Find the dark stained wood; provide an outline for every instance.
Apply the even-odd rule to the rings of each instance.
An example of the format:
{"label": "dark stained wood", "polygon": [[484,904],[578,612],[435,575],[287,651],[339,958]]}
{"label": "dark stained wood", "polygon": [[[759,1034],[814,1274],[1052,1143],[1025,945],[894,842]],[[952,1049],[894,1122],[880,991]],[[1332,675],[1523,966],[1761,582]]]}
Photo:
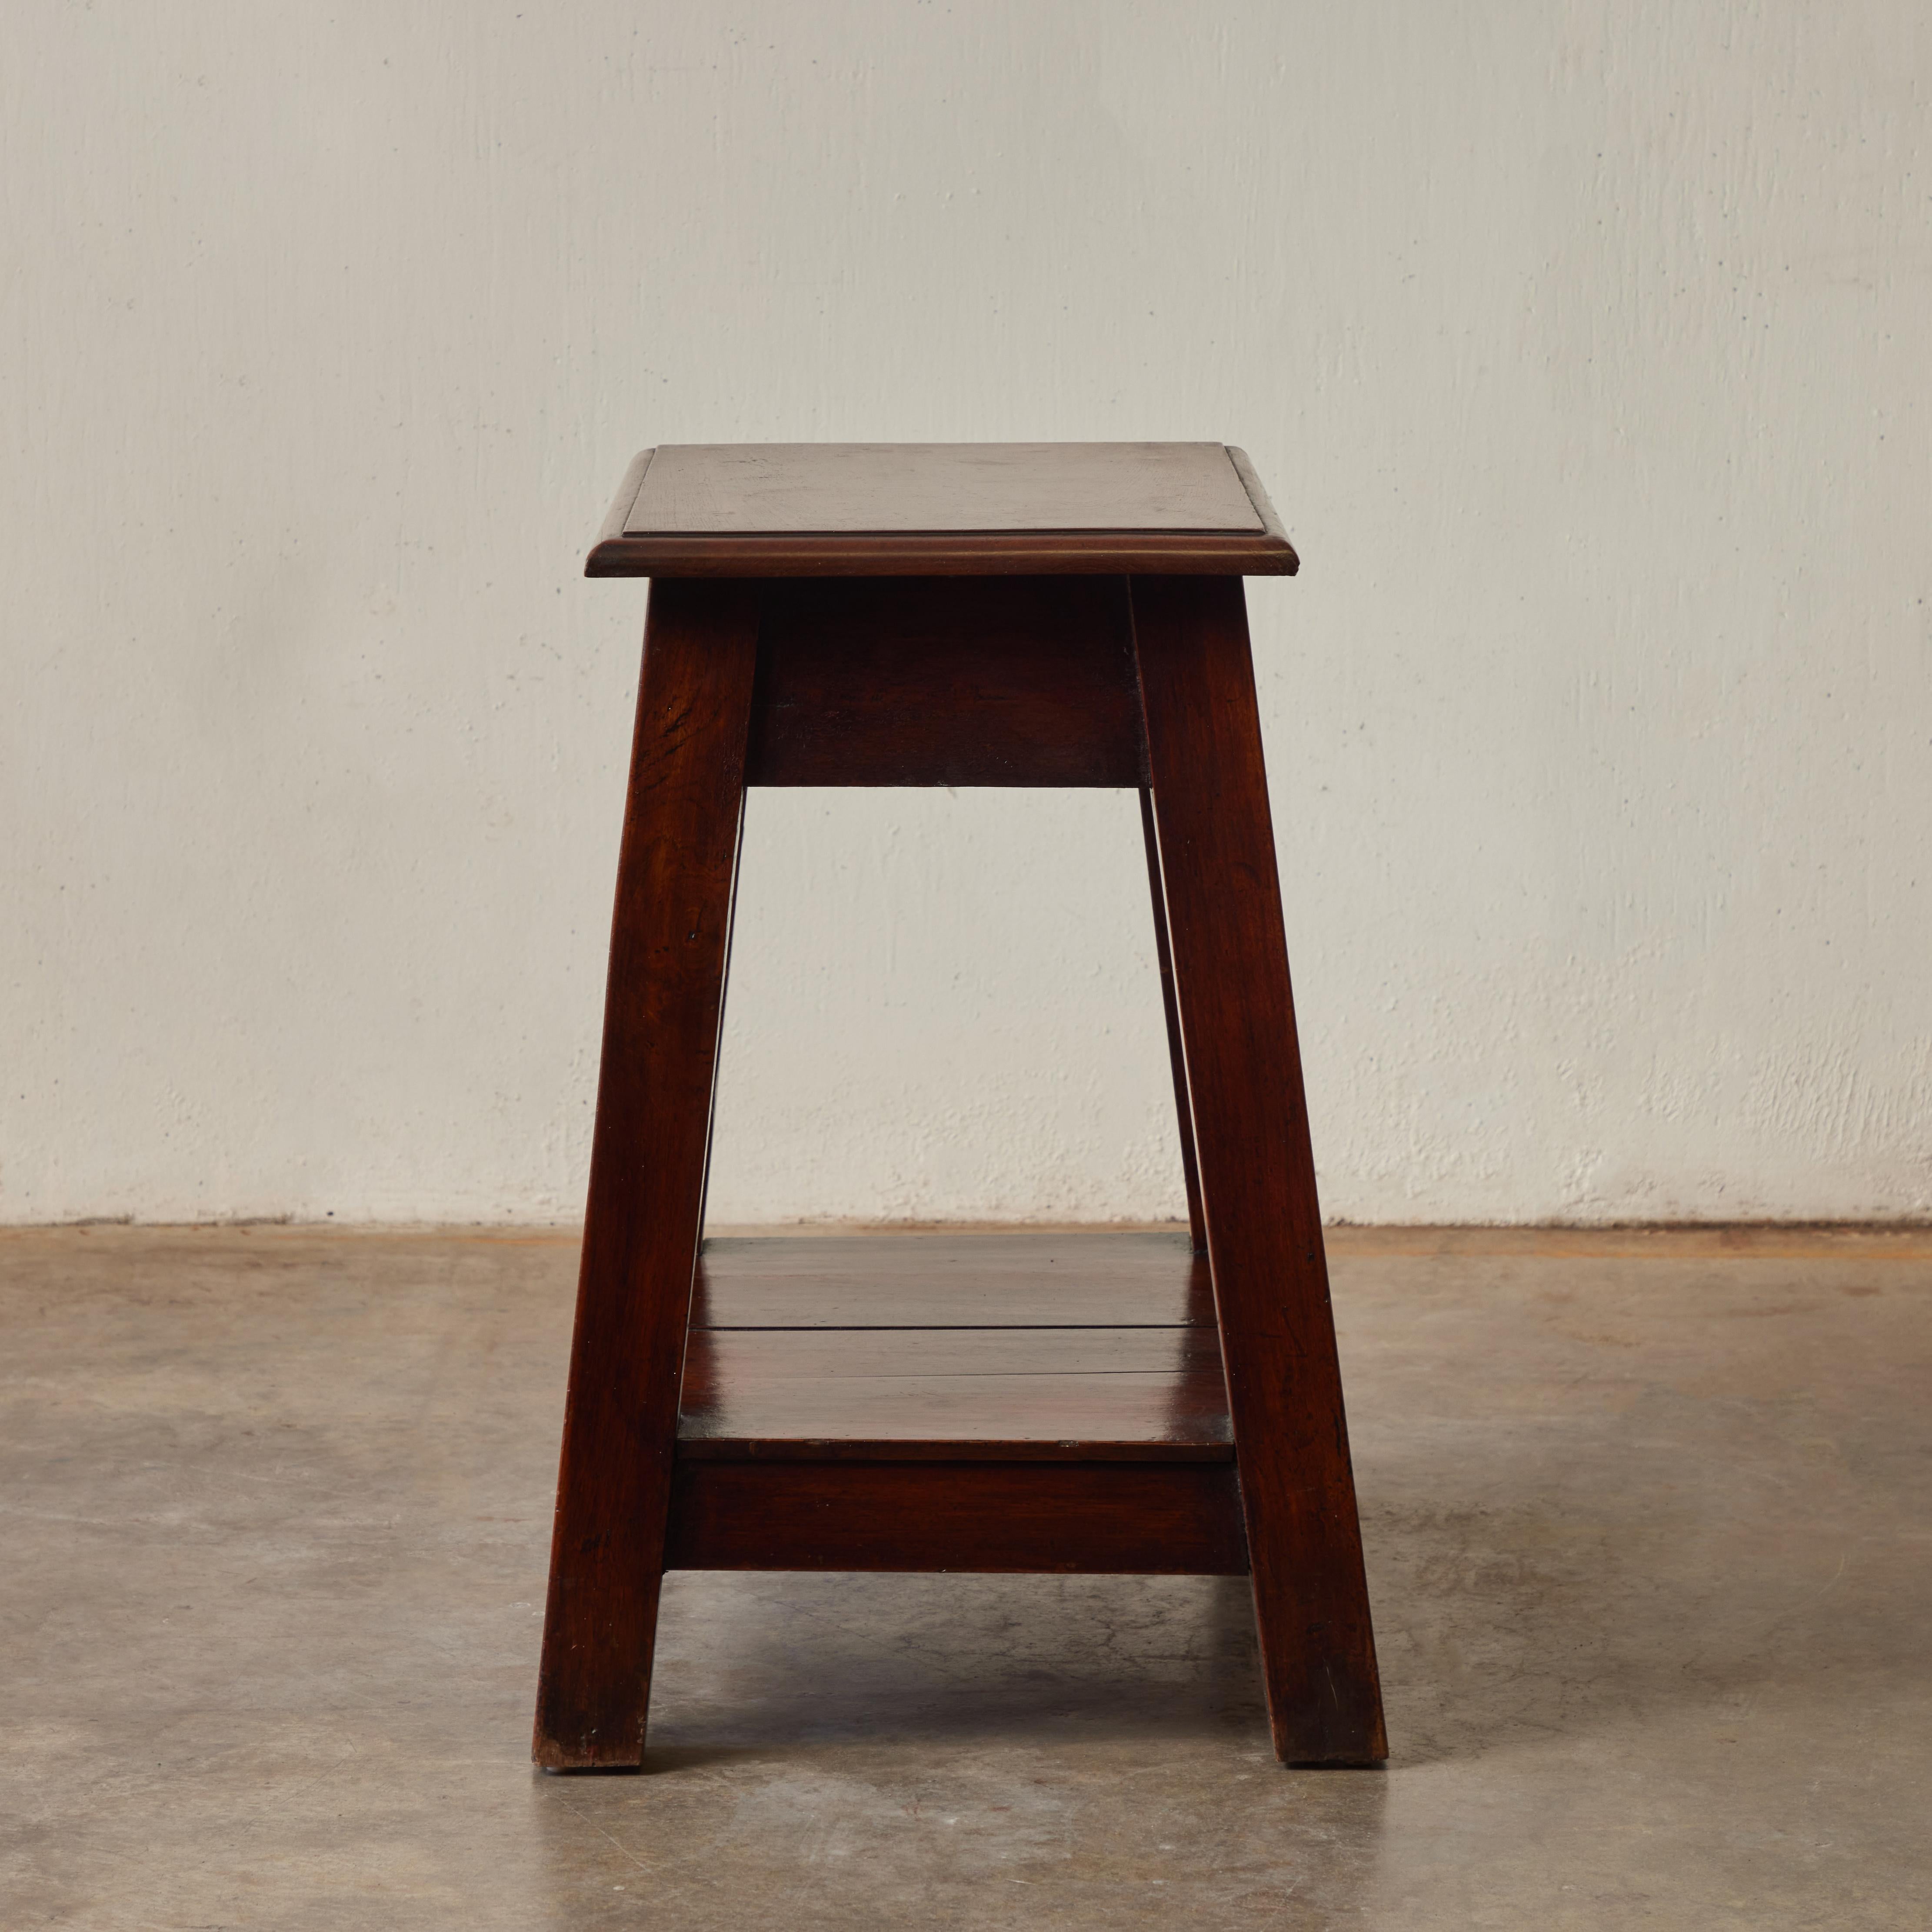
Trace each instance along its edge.
{"label": "dark stained wood", "polygon": [[760,785],[1138,786],[1145,772],[1124,579],[1039,577],[958,580],[926,578],[778,581],[764,586],[758,679],[747,781]]}
{"label": "dark stained wood", "polygon": [[1162,883],[1150,790],[1143,785],[1138,794],[1156,942],[1156,956],[1167,1036],[1192,1250],[1198,1256],[1207,1252],[1192,1122],[1172,965],[1166,899]]}
{"label": "dark stained wood", "polygon": [[703,1246],[692,1325],[719,1328],[988,1328],[1214,1325],[1212,1292],[1204,1259],[1192,1254],[1185,1234],[1076,1231],[708,1238]]}
{"label": "dark stained wood", "polygon": [[654,449],[646,449],[638,453],[630,463],[600,528],[592,550],[622,536],[631,510],[656,452]]}
{"label": "dark stained wood", "polygon": [[679,1454],[739,1457],[813,1455],[816,1444],[838,1443],[844,1454],[892,1460],[902,1443],[946,1443],[995,1459],[1227,1458],[1230,1434],[1217,1336],[1212,1328],[693,1330],[686,1364]]}
{"label": "dark stained wood", "polygon": [[[844,1384],[918,1379],[974,1382],[988,1377],[1056,1385],[1064,1382],[1180,1380],[1205,1367],[1219,1396],[1220,1346],[1216,1330],[1210,1328],[1078,1325],[1010,1328],[694,1329],[685,1373],[682,1407],[688,1420],[711,1405],[726,1405],[728,1382],[734,1402],[755,1400],[753,1390],[786,1382],[802,1382],[834,1403],[867,1400],[862,1391]],[[968,1425],[976,1438],[992,1434],[976,1417]]]}
{"label": "dark stained wood", "polygon": [[[1236,1459],[1231,1439],[1205,1440],[1212,1432],[1204,1382],[1200,1385],[1203,1414],[1175,1426],[1172,1440],[1162,1440],[1151,1431],[1160,1426],[1151,1400],[1134,1421],[1148,1426],[1148,1434],[1113,1440],[1101,1434],[1057,1440],[1045,1434],[1030,1437],[921,1435],[910,1431],[885,1437],[760,1436],[683,1438],[678,1445],[678,1461],[682,1462],[911,1461],[1050,1463],[1175,1462],[1233,1464]],[[1123,1405],[1095,1402],[1098,1422],[1118,1433]],[[1186,1384],[1163,1377],[1161,1390],[1189,1394]],[[1226,1395],[1216,1390],[1215,1414],[1225,1424]],[[1024,1378],[1015,1377],[1009,1385],[1016,1388]]]}
{"label": "dark stained wood", "polygon": [[1231,446],[1227,452],[1251,502],[1269,536],[1286,547],[1289,542],[1279,517],[1246,453]]}
{"label": "dark stained wood", "polygon": [[1211,1273],[1222,1339],[1274,1744],[1286,1762],[1358,1763],[1382,1760],[1387,1751],[1297,1039],[1243,592],[1238,581],[1208,578],[1137,580],[1132,597],[1159,853],[1194,1124]]}
{"label": "dark stained wood", "polygon": [[1177,536],[1160,533],[1078,536],[992,533],[970,536],[612,538],[598,544],[586,560],[586,577],[786,578],[820,575],[851,578],[927,575],[963,578],[1028,574],[1292,575],[1299,569],[1294,553],[1268,535]]}
{"label": "dark stained wood", "polygon": [[1258,532],[1263,523],[1225,446],[1214,442],[814,444],[660,446],[625,524],[628,535],[1138,531]]}
{"label": "dark stained wood", "polygon": [[602,1063],[533,1748],[537,1762],[553,1768],[636,1764],[641,1752],[675,1437],[677,1396],[697,1246],[755,656],[755,598],[743,586],[669,583],[654,587],[650,604],[607,988]]}
{"label": "dark stained wood", "polygon": [[787,576],[970,575],[1149,572],[1293,574],[1296,555],[1233,452],[1213,442],[1000,445],[770,445],[659,446],[627,483],[586,566],[588,574]]}
{"label": "dark stained wood", "polygon": [[[1227,1574],[1252,1573],[1274,1744],[1292,1762],[1370,1762],[1386,1751],[1294,1027],[1240,573],[1294,571],[1295,556],[1246,456],[1217,445],[662,448],[634,463],[589,566],[592,574],[665,576],[652,594],[614,932],[604,1054],[536,1732],[537,1761],[554,1768],[636,1765],[641,1756],[659,1581],[666,1567]],[[1190,1235],[1015,1234],[721,1240],[696,1263],[743,784],[1090,784],[1139,790],[1190,1213]]]}
{"label": "dark stained wood", "polygon": [[923,1462],[681,1462],[676,1473],[666,1562],[669,1568],[990,1572],[1240,1574],[1247,1568],[1235,1473],[1232,1466],[1180,1462],[1047,1463]]}

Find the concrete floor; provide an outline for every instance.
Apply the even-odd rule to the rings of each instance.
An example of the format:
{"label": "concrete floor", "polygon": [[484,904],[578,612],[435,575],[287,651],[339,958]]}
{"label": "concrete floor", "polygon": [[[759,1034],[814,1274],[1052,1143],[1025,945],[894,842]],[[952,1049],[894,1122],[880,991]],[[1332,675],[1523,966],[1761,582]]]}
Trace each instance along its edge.
{"label": "concrete floor", "polygon": [[0,1233],[0,1926],[117,1928],[989,1927],[1922,1928],[1932,1922],[1932,1237],[1337,1234],[1334,1274],[1394,1757],[1386,1772],[1284,1772],[1267,1756],[1244,1584],[1205,1580],[677,1576],[668,1590],[649,1775],[548,1779],[528,1768],[527,1737],[574,1254],[570,1236],[100,1228]]}

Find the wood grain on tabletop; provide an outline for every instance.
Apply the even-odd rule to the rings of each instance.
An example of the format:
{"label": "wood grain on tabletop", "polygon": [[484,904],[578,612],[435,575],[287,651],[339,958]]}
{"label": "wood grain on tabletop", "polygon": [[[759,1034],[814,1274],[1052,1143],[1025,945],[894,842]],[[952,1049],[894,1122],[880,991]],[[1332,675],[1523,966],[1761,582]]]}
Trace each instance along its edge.
{"label": "wood grain on tabletop", "polygon": [[586,566],[590,574],[784,576],[1154,571],[1292,574],[1297,560],[1246,458],[1216,442],[1101,444],[821,444],[658,446],[634,461]]}
{"label": "wood grain on tabletop", "polygon": [[627,534],[1140,530],[1261,532],[1264,524],[1223,445],[1210,442],[762,444],[658,446],[625,523]]}

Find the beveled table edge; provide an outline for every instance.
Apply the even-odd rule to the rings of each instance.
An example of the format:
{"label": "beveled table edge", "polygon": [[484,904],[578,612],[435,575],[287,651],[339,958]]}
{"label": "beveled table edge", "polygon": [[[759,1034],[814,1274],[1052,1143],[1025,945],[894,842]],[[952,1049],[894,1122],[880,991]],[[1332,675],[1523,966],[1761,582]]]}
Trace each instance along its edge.
{"label": "beveled table edge", "polygon": [[1294,575],[1300,562],[1244,452],[1223,445],[1264,526],[1262,532],[1024,531],[778,533],[764,535],[626,535],[626,527],[656,448],[643,451],[631,463],[585,563],[586,577],[771,577],[1055,574]]}

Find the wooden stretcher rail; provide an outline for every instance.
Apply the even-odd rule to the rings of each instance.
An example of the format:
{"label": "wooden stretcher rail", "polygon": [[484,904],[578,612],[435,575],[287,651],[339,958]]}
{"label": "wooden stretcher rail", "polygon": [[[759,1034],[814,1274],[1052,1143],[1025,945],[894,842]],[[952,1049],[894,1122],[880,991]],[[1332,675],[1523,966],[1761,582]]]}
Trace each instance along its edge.
{"label": "wooden stretcher rail", "polygon": [[665,1569],[1097,1574],[1245,1574],[1249,1568],[1235,1468],[1228,1462],[680,1462],[674,1472]]}

